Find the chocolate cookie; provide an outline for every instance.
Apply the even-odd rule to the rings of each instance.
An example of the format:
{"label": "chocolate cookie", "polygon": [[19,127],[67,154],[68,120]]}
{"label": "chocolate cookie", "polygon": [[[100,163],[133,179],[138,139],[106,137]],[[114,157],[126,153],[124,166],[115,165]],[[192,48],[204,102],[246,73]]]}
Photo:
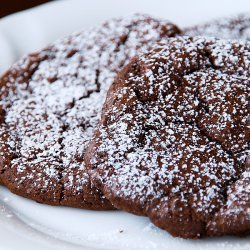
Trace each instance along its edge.
{"label": "chocolate cookie", "polygon": [[250,68],[250,43],[236,42],[215,39],[179,37],[157,45],[150,51],[135,58],[122,70],[109,90],[98,128],[86,152],[85,162],[93,181],[115,207],[135,214],[148,216],[154,224],[176,236],[191,238],[229,234],[238,235],[250,235],[249,158],[246,163],[246,158],[249,152],[250,126],[249,122]]}
{"label": "chocolate cookie", "polygon": [[145,15],[135,15],[128,18],[111,20],[98,27],[66,37],[52,44],[40,52],[26,56],[12,67],[0,80],[0,113],[1,117],[0,142],[0,182],[5,185],[13,192],[40,202],[56,205],[64,205],[94,209],[112,209],[111,203],[105,199],[100,191],[94,187],[90,180],[83,162],[83,157],[87,144],[98,121],[102,105],[108,88],[113,81],[117,71],[132,57],[139,51],[149,48],[151,44],[160,39],[170,37],[180,33],[179,29],[174,25],[166,21],[157,20]]}
{"label": "chocolate cookie", "polygon": [[187,28],[183,30],[184,35],[195,36],[204,36],[221,38],[228,39],[250,40],[250,14],[240,14],[240,15],[224,18],[219,19],[214,21],[192,27]]}

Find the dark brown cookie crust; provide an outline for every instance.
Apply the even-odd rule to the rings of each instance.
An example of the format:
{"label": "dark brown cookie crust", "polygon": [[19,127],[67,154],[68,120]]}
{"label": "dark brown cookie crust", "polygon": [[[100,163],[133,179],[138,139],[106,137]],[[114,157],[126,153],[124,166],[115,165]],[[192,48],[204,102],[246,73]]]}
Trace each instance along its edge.
{"label": "dark brown cookie crust", "polygon": [[6,185],[12,192],[39,202],[54,205],[64,205],[92,209],[113,209],[112,205],[92,183],[83,163],[83,155],[87,144],[97,123],[106,92],[118,70],[132,57],[139,51],[146,49],[159,39],[174,36],[181,32],[176,26],[166,21],[154,19],[145,15],[135,15],[127,18],[111,20],[98,27],[66,37],[54,43],[42,51],[25,57],[14,65],[0,80],[0,94],[1,98],[0,109],[1,118],[0,151],[0,183]]}
{"label": "dark brown cookie crust", "polygon": [[184,35],[193,36],[204,36],[222,38],[227,39],[246,40],[250,40],[250,14],[240,14],[240,15],[223,18],[209,22],[204,24],[198,25],[184,29],[183,32]]}
{"label": "dark brown cookie crust", "polygon": [[246,158],[249,153],[249,101],[250,87],[249,82],[250,44],[231,42],[224,40],[186,37],[184,38],[172,38],[167,43],[158,45],[149,52],[134,59],[118,76],[108,92],[98,129],[85,154],[85,161],[91,177],[95,184],[116,207],[135,214],[148,216],[154,224],[176,236],[187,238],[196,238],[229,234],[242,236],[249,235],[249,205],[250,199],[249,166],[246,162]]}

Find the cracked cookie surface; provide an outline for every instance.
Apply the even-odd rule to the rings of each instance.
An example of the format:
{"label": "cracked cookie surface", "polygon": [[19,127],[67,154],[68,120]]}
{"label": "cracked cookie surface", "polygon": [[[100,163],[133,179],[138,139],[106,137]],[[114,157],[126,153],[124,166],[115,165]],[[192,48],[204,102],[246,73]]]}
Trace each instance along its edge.
{"label": "cracked cookie surface", "polygon": [[72,35],[57,41],[40,52],[26,56],[14,65],[0,80],[0,112],[1,116],[0,143],[0,182],[8,187],[12,192],[35,200],[42,203],[57,205],[63,205],[93,209],[113,209],[112,205],[91,182],[83,161],[83,155],[99,118],[101,108],[105,98],[106,92],[118,70],[132,57],[139,51],[146,49],[159,39],[174,36],[180,32],[176,26],[166,21],[154,19],[145,15],[135,15],[127,18],[110,20],[98,27]]}
{"label": "cracked cookie surface", "polygon": [[180,37],[170,38],[167,42],[156,45],[152,50],[133,59],[119,74],[109,89],[99,125],[85,155],[85,162],[94,183],[116,207],[135,214],[148,216],[154,224],[176,236],[187,238],[195,238],[228,234],[239,235],[249,235],[250,223],[250,212],[249,151],[250,129],[249,123],[250,69],[250,44],[217,39]]}

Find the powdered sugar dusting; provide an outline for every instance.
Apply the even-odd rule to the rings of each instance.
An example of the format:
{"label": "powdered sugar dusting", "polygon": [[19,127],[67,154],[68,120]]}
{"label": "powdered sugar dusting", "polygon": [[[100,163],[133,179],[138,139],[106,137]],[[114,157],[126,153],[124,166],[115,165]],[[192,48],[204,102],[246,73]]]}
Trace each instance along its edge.
{"label": "powdered sugar dusting", "polygon": [[[226,201],[225,190],[231,186],[235,179],[240,179],[240,173],[245,171],[245,160],[248,153],[250,129],[249,124],[249,103],[250,87],[249,82],[250,50],[250,44],[241,42],[231,42],[224,40],[185,37],[171,39],[166,43],[159,44],[149,52],[141,55],[133,61],[121,74],[113,86],[114,91],[107,97],[107,102],[97,134],[89,149],[91,156],[86,157],[90,167],[90,174],[100,186],[105,195],[118,207],[137,214],[147,214],[157,225],[170,231],[175,235],[180,235],[184,237],[199,237],[207,232],[205,228],[195,232],[184,231],[183,226],[187,223],[203,223],[204,227],[213,215],[224,206]],[[178,234],[172,231],[171,224],[177,224],[177,220],[181,228]],[[239,209],[244,209],[245,198],[239,194]]]}
{"label": "powdered sugar dusting", "polygon": [[200,25],[193,27],[187,28],[184,32],[185,35],[195,36],[200,35],[204,36],[221,38],[228,39],[246,40],[250,40],[250,14],[248,13],[246,14],[242,14],[235,16],[228,17],[219,19],[206,24]]}
{"label": "powdered sugar dusting", "polygon": [[[64,194],[57,198],[62,202],[66,193],[70,196],[80,195],[85,185],[90,188],[85,190],[87,199],[89,192],[97,192],[90,187],[90,183],[82,158],[89,140],[98,121],[103,102],[108,88],[114,79],[117,71],[132,57],[140,50],[145,50],[154,42],[162,37],[174,36],[178,31],[177,27],[165,21],[157,20],[144,15],[135,15],[127,18],[111,20],[98,27],[85,31],[77,33],[57,41],[41,52],[25,57],[12,67],[8,74],[3,77],[1,87],[2,100],[0,104],[4,112],[5,123],[8,130],[8,145],[14,153],[14,159],[8,168],[17,175],[17,188],[22,188],[26,185],[41,186],[41,190],[48,191],[48,185],[52,179],[50,191],[56,186],[63,190]],[[37,168],[41,170],[42,179],[36,175]]]}

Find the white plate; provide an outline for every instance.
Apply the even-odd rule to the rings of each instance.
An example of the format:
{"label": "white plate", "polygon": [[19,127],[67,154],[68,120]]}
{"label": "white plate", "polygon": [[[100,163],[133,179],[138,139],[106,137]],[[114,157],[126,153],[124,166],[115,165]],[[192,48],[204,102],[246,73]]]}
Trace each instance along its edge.
{"label": "white plate", "polygon": [[[139,217],[121,212],[97,212],[61,207],[54,207],[38,204],[12,194],[4,188],[0,186],[0,250],[19,249],[31,250],[73,249],[143,249],[200,250],[210,250],[214,249],[223,250],[250,250],[250,237],[243,239],[231,237],[227,237],[193,241],[174,238],[167,233],[154,227],[147,218]],[[193,0],[185,1],[177,0],[73,0],[71,1],[58,1],[30,10],[4,18],[0,22],[0,73],[5,70],[23,54],[39,49],[55,39],[76,30],[95,25],[108,18],[127,15],[137,12],[147,13],[159,17],[166,18],[182,26],[191,25],[214,18],[231,14],[250,11],[250,0],[211,0],[207,1]]]}

